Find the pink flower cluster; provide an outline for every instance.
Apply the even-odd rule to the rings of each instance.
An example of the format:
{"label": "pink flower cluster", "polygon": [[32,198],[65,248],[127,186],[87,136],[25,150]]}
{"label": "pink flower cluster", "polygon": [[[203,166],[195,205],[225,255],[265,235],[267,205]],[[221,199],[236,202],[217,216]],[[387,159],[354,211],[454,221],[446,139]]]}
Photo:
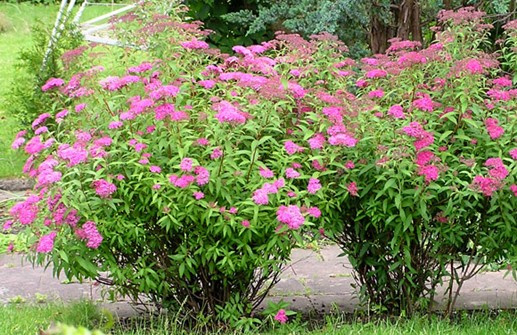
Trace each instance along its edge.
{"label": "pink flower cluster", "polygon": [[103,179],[99,179],[92,182],[92,186],[95,190],[96,194],[100,196],[102,198],[109,198],[112,194],[116,192],[117,188],[114,184],[108,181]]}
{"label": "pink flower cluster", "polygon": [[43,92],[50,90],[54,88],[60,87],[64,85],[64,80],[60,78],[50,78],[41,88]]}
{"label": "pink flower cluster", "polygon": [[[208,184],[210,177],[210,173],[205,167],[201,166],[194,166],[194,161],[190,158],[183,158],[179,166],[182,171],[186,173],[181,176],[173,175],[172,174],[169,178],[170,183],[177,187],[182,188],[186,188],[195,182],[198,186],[202,186]],[[200,194],[194,196],[197,200],[201,199]]]}
{"label": "pink flower cluster", "polygon": [[36,248],[36,252],[41,253],[48,253],[52,251],[54,246],[54,241],[57,235],[58,234],[54,231],[42,236],[39,241]]}
{"label": "pink flower cluster", "polygon": [[88,221],[83,224],[81,228],[77,229],[75,233],[81,239],[86,241],[86,246],[92,249],[97,249],[101,244],[103,240],[102,236],[99,232],[96,225],[94,221]]}
{"label": "pink flower cluster", "polygon": [[421,151],[417,153],[416,159],[416,163],[418,167],[418,175],[425,177],[425,182],[430,184],[430,182],[438,179],[439,175],[439,168],[434,165],[428,164],[433,161],[438,159],[432,152],[428,151]]}
{"label": "pink flower cluster", "polygon": [[425,131],[420,123],[415,121],[410,123],[409,126],[403,127],[402,129],[407,135],[416,139],[414,143],[416,150],[420,150],[430,145],[434,142],[434,137],[432,133]]}
{"label": "pink flower cluster", "polygon": [[19,222],[23,225],[28,225],[33,223],[36,219],[39,212],[38,204],[41,199],[36,195],[30,195],[25,201],[15,204],[10,210],[10,215],[13,219],[15,221]]}
{"label": "pink flower cluster", "polygon": [[301,227],[304,223],[305,219],[299,207],[295,205],[291,205],[287,206],[280,206],[277,211],[277,217],[278,221],[282,223],[287,224],[290,229],[297,229]]}
{"label": "pink flower cluster", "polygon": [[490,176],[488,177],[484,177],[479,175],[475,177],[473,181],[471,186],[474,190],[482,192],[486,196],[492,196],[493,193],[501,188],[503,184],[503,180],[509,175],[509,172],[500,158],[490,158],[485,161],[485,166],[490,168],[488,172]]}
{"label": "pink flower cluster", "polygon": [[278,193],[279,189],[285,186],[285,180],[282,178],[278,179],[272,183],[264,183],[262,187],[254,191],[252,198],[255,203],[259,205],[264,205],[268,204],[269,200],[268,195],[270,194],[274,194]]}
{"label": "pink flower cluster", "polygon": [[485,126],[488,133],[491,139],[496,139],[500,137],[504,134],[504,129],[498,125],[498,120],[493,118],[487,118],[485,121]]}
{"label": "pink flower cluster", "polygon": [[223,100],[213,106],[213,109],[217,111],[215,118],[221,123],[225,123],[244,124],[247,120],[249,118],[249,114],[243,112],[238,109],[229,102]]}

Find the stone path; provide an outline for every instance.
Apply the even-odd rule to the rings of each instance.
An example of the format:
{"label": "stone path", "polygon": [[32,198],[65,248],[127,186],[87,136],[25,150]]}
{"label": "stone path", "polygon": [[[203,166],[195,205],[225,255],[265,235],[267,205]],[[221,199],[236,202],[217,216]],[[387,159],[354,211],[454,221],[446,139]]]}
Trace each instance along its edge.
{"label": "stone path", "polygon": [[[352,287],[353,280],[351,272],[351,267],[346,258],[338,257],[340,250],[335,246],[326,246],[318,253],[308,250],[294,249],[291,263],[282,274],[280,282],[273,288],[263,306],[269,301],[275,301],[283,300],[290,303],[290,309],[305,312],[315,311],[320,313],[338,309],[345,312],[351,312],[358,308],[358,300]],[[92,283],[66,283],[62,280],[53,278],[50,268],[46,271],[40,267],[33,268],[29,263],[23,261],[21,255],[0,255],[0,303],[7,303],[20,297],[30,301],[37,301],[37,296],[46,295],[48,299],[58,299],[69,301],[84,298],[100,301],[102,288]],[[459,309],[476,309],[481,308],[504,309],[517,307],[517,283],[510,275],[505,277],[505,271],[481,273],[465,284],[456,306]],[[117,303],[105,303],[104,306],[120,317],[133,315],[136,313],[127,302],[122,301]]]}

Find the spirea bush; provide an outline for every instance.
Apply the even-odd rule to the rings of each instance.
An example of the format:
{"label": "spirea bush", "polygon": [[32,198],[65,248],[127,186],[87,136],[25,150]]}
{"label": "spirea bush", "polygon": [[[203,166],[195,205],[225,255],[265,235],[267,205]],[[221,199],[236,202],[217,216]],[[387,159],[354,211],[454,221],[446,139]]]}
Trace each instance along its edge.
{"label": "spirea bush", "polygon": [[[70,79],[52,78],[41,88],[56,100],[55,110],[42,113],[32,124],[36,136],[26,139],[20,132],[12,146],[25,150],[30,156],[24,171],[37,180],[34,195],[11,209],[12,219],[4,228],[21,223],[32,233],[37,263],[52,262],[56,272],[63,271],[68,277],[99,278],[129,296],[147,295],[157,305],[181,310],[188,315],[242,326],[276,280],[294,245],[305,235],[326,235],[337,242],[352,263],[363,301],[383,312],[411,314],[430,306],[438,283],[450,279],[449,310],[454,305],[454,292],[486,262],[505,260],[516,254],[517,225],[514,217],[517,189],[515,177],[517,163],[515,90],[511,81],[498,68],[497,56],[485,54],[476,48],[485,41],[486,28],[477,12],[466,10],[442,14],[443,30],[437,33],[437,42],[425,49],[410,41],[394,41],[387,54],[356,61],[344,56],[347,48],[329,34],[320,34],[307,41],[296,35],[279,33],[273,41],[248,47],[235,46],[232,57],[206,45],[200,25],[181,22],[182,11],[156,15],[154,2],[145,2],[134,12],[119,19],[116,32],[130,47],[122,51],[103,51],[97,47],[76,53],[70,68],[77,69]],[[115,63],[108,57],[122,52]]]}

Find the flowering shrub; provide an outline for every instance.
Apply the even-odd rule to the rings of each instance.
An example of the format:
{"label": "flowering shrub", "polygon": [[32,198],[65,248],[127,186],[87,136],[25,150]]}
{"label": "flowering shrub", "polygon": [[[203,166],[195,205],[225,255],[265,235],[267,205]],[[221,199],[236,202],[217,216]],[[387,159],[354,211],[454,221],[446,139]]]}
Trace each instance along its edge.
{"label": "flowering shrub", "polygon": [[[109,276],[100,280],[114,285],[121,293],[135,297],[144,293],[160,306],[181,308],[190,316],[206,315],[238,325],[264,297],[304,229],[313,228],[337,241],[353,264],[363,299],[395,313],[416,311],[432,301],[435,287],[446,275],[459,286],[485,262],[515,255],[516,223],[512,212],[516,205],[515,92],[510,81],[499,74],[495,57],[469,47],[484,42],[485,29],[475,12],[464,10],[458,24],[447,26],[447,20],[459,18],[447,12],[441,16],[445,29],[437,35],[438,41],[425,50],[414,42],[394,41],[387,54],[363,59],[360,64],[343,56],[347,49],[328,33],[315,36],[309,42],[296,35],[278,33],[273,41],[249,47],[234,46],[234,57],[207,47],[198,24],[185,24],[174,15],[152,15],[153,2],[146,2],[135,12],[120,19],[121,38],[148,51],[121,52],[121,61],[113,64],[101,58],[99,47],[76,56],[70,67],[79,70],[67,80],[51,79],[43,88],[56,97],[56,111],[41,115],[32,123],[36,135],[27,141],[21,132],[13,144],[31,154],[24,171],[37,180],[34,195],[11,209],[12,221],[31,229],[38,263],[51,259],[57,272],[63,270],[68,277],[94,278],[106,270]],[[286,322],[286,315],[280,313],[277,321]],[[48,131],[50,122],[57,131]]]}

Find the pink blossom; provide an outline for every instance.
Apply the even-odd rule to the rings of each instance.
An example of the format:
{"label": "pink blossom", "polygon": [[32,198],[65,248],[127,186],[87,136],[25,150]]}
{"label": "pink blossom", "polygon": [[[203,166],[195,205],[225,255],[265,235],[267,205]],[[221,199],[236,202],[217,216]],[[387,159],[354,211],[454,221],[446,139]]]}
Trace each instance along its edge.
{"label": "pink blossom", "polygon": [[330,137],[328,140],[329,144],[333,145],[334,146],[340,146],[353,147],[357,144],[358,140],[353,137],[343,133],[339,133]]}
{"label": "pink blossom", "polygon": [[86,246],[92,249],[97,249],[100,245],[102,243],[103,239],[102,235],[98,232],[96,225],[93,221],[87,221],[86,223],[82,225],[81,230],[79,234],[82,238],[87,240]]}
{"label": "pink blossom", "polygon": [[205,194],[202,192],[198,191],[193,193],[195,199],[198,200],[199,200],[205,197]]}
{"label": "pink blossom", "polygon": [[319,190],[320,190],[322,186],[321,185],[319,179],[315,178],[310,178],[309,181],[307,189],[310,194],[314,194]]}
{"label": "pink blossom", "polygon": [[284,309],[280,309],[276,315],[275,315],[274,319],[280,323],[281,324],[285,324],[288,320],[288,318]]}
{"label": "pink blossom", "polygon": [[19,221],[23,225],[27,225],[32,224],[35,220],[39,212],[38,203],[41,199],[35,195],[31,195],[24,201],[16,204],[11,208],[9,213],[13,218],[15,220]]}
{"label": "pink blossom", "polygon": [[45,148],[44,143],[41,142],[41,137],[39,136],[35,136],[26,144],[25,148],[25,152],[32,155],[40,152]]}
{"label": "pink blossom", "polygon": [[208,170],[205,168],[201,166],[196,166],[198,167],[195,167],[194,171],[196,175],[196,183],[200,186],[208,184],[210,178],[210,174]]}
{"label": "pink blossom", "polygon": [[351,169],[355,168],[355,165],[353,161],[347,161],[344,165],[345,169]]}
{"label": "pink blossom", "polygon": [[45,92],[54,88],[60,87],[64,85],[64,80],[60,78],[51,78],[47,80],[47,82],[42,86],[41,90]]}
{"label": "pink blossom", "polygon": [[210,156],[211,159],[214,160],[219,158],[223,155],[223,151],[218,147],[216,147],[212,152]]}
{"label": "pink blossom", "polygon": [[334,124],[342,122],[343,118],[343,108],[341,107],[333,106],[331,107],[325,107],[322,109],[322,113]]}
{"label": "pink blossom", "polygon": [[379,89],[371,91],[368,93],[368,97],[373,99],[374,98],[382,98],[384,95],[384,91],[382,89]]}
{"label": "pink blossom", "polygon": [[180,169],[183,171],[188,172],[192,171],[193,168],[192,163],[193,165],[193,160],[190,158],[183,158],[180,164]]}
{"label": "pink blossom", "polygon": [[422,166],[419,168],[418,175],[423,176],[421,175],[425,176],[425,181],[426,183],[430,183],[430,182],[438,179],[439,174],[439,170],[436,166],[432,165],[425,165],[427,166]]}
{"label": "pink blossom", "polygon": [[128,73],[140,73],[148,71],[152,69],[153,67],[154,66],[150,63],[148,62],[144,62],[139,65],[134,67],[131,67],[127,69]]}
{"label": "pink blossom", "polygon": [[513,85],[512,80],[507,77],[498,77],[500,78],[496,78],[491,82],[495,85],[505,87],[510,87]]}
{"label": "pink blossom", "polygon": [[199,85],[206,89],[210,89],[214,87],[216,84],[216,82],[212,80],[202,80],[198,82]]}
{"label": "pink blossom", "polygon": [[277,220],[281,222],[287,224],[290,229],[298,229],[303,225],[305,220],[301,212],[299,207],[295,205],[290,205],[288,206],[280,206],[277,211]]}
{"label": "pink blossom", "polygon": [[517,185],[515,184],[513,184],[508,188],[513,192],[514,196],[516,196],[517,198]]}
{"label": "pink blossom", "polygon": [[428,151],[421,151],[417,153],[416,160],[416,164],[420,166],[422,166],[426,165],[433,160],[435,156],[432,152]]}
{"label": "pink blossom", "polygon": [[267,205],[269,201],[268,196],[268,191],[262,187],[254,192],[252,198],[255,203],[259,205]]}
{"label": "pink blossom", "polygon": [[54,231],[42,236],[40,239],[36,248],[37,253],[48,253],[52,251],[54,246],[54,241],[57,234],[55,231]]}
{"label": "pink blossom", "polygon": [[358,196],[358,191],[357,184],[355,182],[351,182],[347,185],[347,189],[350,195],[353,196]]}
{"label": "pink blossom", "polygon": [[249,228],[250,227],[250,223],[249,220],[243,220],[241,223],[242,226],[246,228]]}
{"label": "pink blossom", "polygon": [[219,121],[221,123],[227,122],[230,123],[244,124],[247,120],[248,114],[245,113],[239,110],[227,101],[224,100],[216,104],[212,108],[218,112],[215,116]]}
{"label": "pink blossom", "polygon": [[402,106],[398,105],[394,105],[390,107],[387,114],[397,119],[401,119],[405,118],[405,114],[404,114]]}
{"label": "pink blossom", "polygon": [[515,160],[517,160],[517,148],[515,148],[511,150],[510,149],[509,153],[511,157]]}
{"label": "pink blossom", "polygon": [[176,179],[173,183],[176,187],[185,188],[195,181],[195,177],[190,175],[183,175],[183,176]]}
{"label": "pink blossom", "polygon": [[317,207],[309,207],[307,211],[309,215],[310,215],[315,218],[319,218],[321,216],[321,212],[319,208]]}
{"label": "pink blossom", "polygon": [[491,139],[496,139],[502,136],[504,132],[504,129],[498,125],[498,120],[493,118],[488,118],[485,120],[485,124],[487,132],[488,132]]}
{"label": "pink blossom", "polygon": [[274,176],[274,174],[270,169],[266,168],[259,167],[259,171],[260,175],[264,178],[273,178]]}
{"label": "pink blossom", "polygon": [[11,146],[11,148],[15,150],[20,148],[25,142],[25,138],[21,137],[19,137],[14,140]]}
{"label": "pink blossom", "polygon": [[111,196],[114,192],[116,192],[117,188],[115,185],[103,179],[99,179],[92,182],[92,185],[95,190],[96,194],[100,196],[102,198],[107,198]]}
{"label": "pink blossom", "polygon": [[287,168],[285,173],[287,178],[294,179],[294,178],[298,178],[300,175],[301,174],[292,168]]}
{"label": "pink blossom", "polygon": [[423,111],[432,112],[434,109],[434,103],[431,98],[427,95],[426,95],[421,98],[414,100],[412,104],[415,107]]}
{"label": "pink blossom", "polygon": [[196,50],[197,49],[207,49],[210,47],[209,46],[206,42],[195,39],[190,40],[192,41],[181,42],[180,45],[186,49]]}
{"label": "pink blossom", "polygon": [[[85,109],[87,105],[85,104],[87,103],[82,103],[75,106],[75,111],[78,113]],[[58,117],[58,115],[55,116]]]}
{"label": "pink blossom", "polygon": [[326,170],[325,166],[321,164],[318,160],[314,159],[313,161],[312,159],[311,165],[313,168],[319,171],[324,171]]}
{"label": "pink blossom", "polygon": [[120,121],[115,121],[111,122],[108,126],[109,129],[117,129],[123,126],[123,123]]}
{"label": "pink blossom", "polygon": [[466,69],[472,74],[479,74],[483,73],[483,67],[481,63],[476,59],[470,59],[466,64]]}
{"label": "pink blossom", "polygon": [[201,146],[206,146],[210,144],[211,143],[207,140],[209,139],[204,138],[200,138],[196,140],[196,144],[200,145]]}
{"label": "pink blossom", "polygon": [[301,152],[305,149],[291,141],[287,141],[284,143],[284,147],[288,154],[291,155],[292,155],[298,152]]}
{"label": "pink blossom", "polygon": [[32,125],[32,129],[34,129],[40,125],[40,124],[44,123],[47,119],[51,118],[51,114],[47,113],[44,113],[40,115],[33,121]]}
{"label": "pink blossom", "polygon": [[150,172],[155,173],[159,173],[161,172],[161,168],[158,166],[152,165],[154,166],[150,166],[149,168]]}
{"label": "pink blossom", "polygon": [[236,214],[238,213],[238,209],[235,207],[231,207],[228,211],[229,214]]}
{"label": "pink blossom", "polygon": [[474,177],[472,185],[471,185],[474,190],[481,191],[484,195],[489,197],[490,196],[496,191],[500,188],[501,185],[499,181],[496,180],[489,177],[485,177],[481,176],[477,175],[479,176]]}
{"label": "pink blossom", "polygon": [[363,79],[360,79],[356,81],[356,86],[360,88],[363,88],[368,86],[368,82],[367,81]]}
{"label": "pink blossom", "polygon": [[387,72],[385,70],[379,69],[373,69],[375,70],[371,70],[366,73],[366,77],[371,79],[374,78],[382,78],[387,76]]}
{"label": "pink blossom", "polygon": [[311,149],[315,150],[316,149],[322,149],[326,141],[324,135],[320,133],[317,134],[308,140],[309,145]]}

